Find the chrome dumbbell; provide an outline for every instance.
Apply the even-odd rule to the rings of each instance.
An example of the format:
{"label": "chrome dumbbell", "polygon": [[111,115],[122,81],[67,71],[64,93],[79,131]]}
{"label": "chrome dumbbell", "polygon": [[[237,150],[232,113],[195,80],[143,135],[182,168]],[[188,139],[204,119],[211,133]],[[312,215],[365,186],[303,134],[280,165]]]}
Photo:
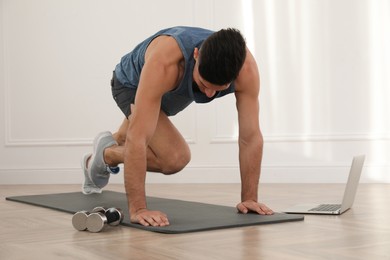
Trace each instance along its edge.
{"label": "chrome dumbbell", "polygon": [[85,211],[79,211],[74,214],[72,218],[72,222],[73,226],[76,230],[83,231],[87,230],[91,232],[99,232],[103,230],[107,225],[115,226],[119,225],[122,221],[124,216],[122,211],[118,208],[113,208],[95,207],[91,212]]}
{"label": "chrome dumbbell", "polygon": [[92,211],[88,216],[86,220],[86,229],[91,232],[95,232],[94,233],[102,231],[107,225],[116,226],[120,224],[123,220],[124,215],[121,209],[115,208],[111,208],[97,207],[92,210]]}

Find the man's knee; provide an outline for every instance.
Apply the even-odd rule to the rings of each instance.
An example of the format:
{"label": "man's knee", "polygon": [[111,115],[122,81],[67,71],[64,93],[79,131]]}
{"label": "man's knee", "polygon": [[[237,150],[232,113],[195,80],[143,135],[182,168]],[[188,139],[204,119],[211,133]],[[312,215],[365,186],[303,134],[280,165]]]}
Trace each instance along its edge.
{"label": "man's knee", "polygon": [[190,162],[191,158],[191,154],[188,148],[184,151],[171,153],[167,155],[162,171],[163,174],[168,175],[174,174],[180,171]]}
{"label": "man's knee", "polygon": [[118,133],[114,133],[113,136],[114,140],[118,143],[119,146],[123,146],[125,144],[126,136],[124,136]]}

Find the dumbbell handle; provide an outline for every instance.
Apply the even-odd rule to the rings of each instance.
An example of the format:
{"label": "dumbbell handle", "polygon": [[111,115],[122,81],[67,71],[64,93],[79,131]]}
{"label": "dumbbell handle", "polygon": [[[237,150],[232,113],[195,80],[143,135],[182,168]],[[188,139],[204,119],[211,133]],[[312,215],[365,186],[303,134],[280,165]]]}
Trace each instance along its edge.
{"label": "dumbbell handle", "polygon": [[100,212],[104,214],[105,215],[107,219],[106,223],[114,226],[118,225],[122,222],[123,218],[123,212],[118,208],[111,208],[99,207],[95,207],[92,211],[92,213],[96,212]]}

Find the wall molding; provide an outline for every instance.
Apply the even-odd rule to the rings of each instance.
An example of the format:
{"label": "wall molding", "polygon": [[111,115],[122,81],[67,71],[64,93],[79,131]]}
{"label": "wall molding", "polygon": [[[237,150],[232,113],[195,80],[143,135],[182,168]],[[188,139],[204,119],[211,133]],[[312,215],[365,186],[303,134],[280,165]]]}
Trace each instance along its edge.
{"label": "wall molding", "polygon": [[[291,135],[264,135],[264,139],[265,143],[285,143],[296,142],[300,143],[311,142],[354,142],[377,141],[390,141],[390,134],[372,134],[368,133],[364,134],[349,133],[347,134],[313,134]],[[65,146],[90,146],[93,142],[93,138],[80,138],[58,139],[16,139],[11,137],[8,123],[8,115],[6,114],[5,126],[6,130],[5,147],[42,147]],[[237,137],[232,137],[219,135],[212,138],[210,142],[212,144],[226,144],[237,143]],[[195,144],[197,143],[195,139],[190,137],[184,137],[184,138],[188,144]]]}
{"label": "wall molding", "polygon": [[9,135],[7,136],[6,137],[5,146],[8,147],[43,147],[64,146],[88,146],[92,145],[93,141],[94,140],[89,138],[87,139],[80,138],[78,139],[74,138],[70,139],[12,139]]}
{"label": "wall molding", "polygon": [[[277,143],[300,142],[344,142],[367,141],[390,141],[390,133],[370,134],[372,133],[347,133],[339,134],[335,133],[333,134],[296,134],[288,135],[290,134],[278,135],[263,135],[265,143]],[[238,137],[234,137],[218,135],[211,139],[210,144],[236,143]]]}
{"label": "wall molding", "polygon": [[[5,141],[5,147],[52,147],[75,146],[80,147],[87,146],[91,146],[93,143],[93,139],[89,138],[80,138],[58,139],[12,139],[7,134]],[[184,139],[185,139],[188,144],[196,144],[196,141],[194,139],[185,137]]]}
{"label": "wall molding", "polygon": [[[316,163],[298,165],[288,164],[267,164],[263,165],[262,170],[261,183],[345,183],[346,181],[350,164],[345,163],[336,164]],[[0,185],[23,184],[81,184],[83,180],[83,174],[80,167],[57,168],[41,167],[32,168],[27,167],[23,168],[7,168],[0,169]],[[240,183],[239,169],[238,165],[192,165],[187,167],[180,173],[170,176],[154,173],[147,173],[147,183]],[[386,174],[390,169],[390,165],[380,164],[369,164],[364,166],[363,174],[361,179],[361,183],[390,183],[390,178]],[[123,170],[117,175],[112,175],[110,179],[110,183],[117,184],[123,184]]]}

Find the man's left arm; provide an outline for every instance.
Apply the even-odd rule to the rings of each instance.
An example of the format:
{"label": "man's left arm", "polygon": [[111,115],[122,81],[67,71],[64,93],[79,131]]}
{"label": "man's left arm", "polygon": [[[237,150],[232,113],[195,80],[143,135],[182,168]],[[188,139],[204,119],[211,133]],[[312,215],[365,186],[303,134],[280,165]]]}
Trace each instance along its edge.
{"label": "man's left arm", "polygon": [[246,213],[251,211],[260,214],[273,214],[273,211],[263,204],[258,202],[258,187],[261,169],[261,165],[263,150],[263,139],[259,124],[259,99],[260,79],[257,66],[253,56],[248,49],[246,59],[238,77],[235,82],[236,91],[235,91],[237,111],[238,111],[239,135],[238,141],[239,145],[239,157],[241,180],[241,202],[237,205],[237,209],[242,213]]}

